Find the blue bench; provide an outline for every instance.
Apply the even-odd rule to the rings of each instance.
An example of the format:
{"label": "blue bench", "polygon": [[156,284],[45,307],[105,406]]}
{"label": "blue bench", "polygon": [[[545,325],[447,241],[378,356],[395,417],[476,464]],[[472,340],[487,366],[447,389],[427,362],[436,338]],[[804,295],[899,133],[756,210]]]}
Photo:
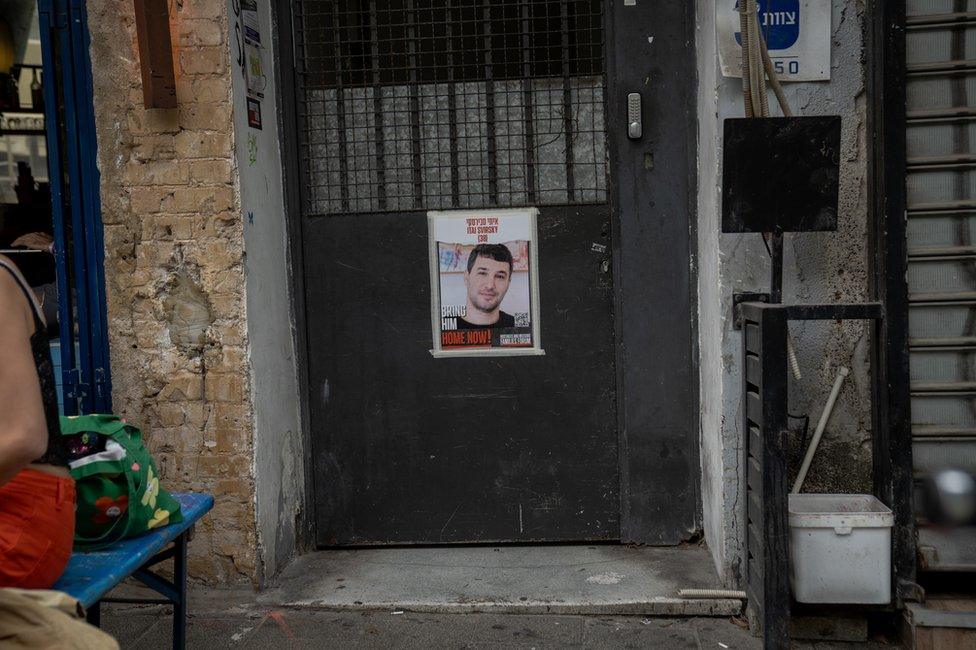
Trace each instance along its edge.
{"label": "blue bench", "polygon": [[[79,600],[88,612],[89,623],[100,626],[100,603],[105,602],[168,604],[173,605],[173,647],[181,649],[185,647],[186,631],[186,555],[187,543],[197,521],[213,507],[214,499],[211,495],[190,493],[173,493],[180,505],[183,518],[182,522],[165,526],[138,537],[123,540],[103,550],[73,553],[65,572],[53,588],[67,593]],[[158,599],[106,598],[105,594],[130,575],[165,597]],[[151,567],[169,558],[174,558],[174,579],[172,583],[150,571]]]}

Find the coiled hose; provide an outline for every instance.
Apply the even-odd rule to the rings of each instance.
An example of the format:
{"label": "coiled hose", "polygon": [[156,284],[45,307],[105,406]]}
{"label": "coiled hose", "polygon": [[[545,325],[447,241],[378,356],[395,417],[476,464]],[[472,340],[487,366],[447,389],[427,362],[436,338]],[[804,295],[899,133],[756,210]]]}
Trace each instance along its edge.
{"label": "coiled hose", "polygon": [[747,596],[745,591],[714,589],[681,589],[677,592],[679,597],[693,599],[746,599]]}

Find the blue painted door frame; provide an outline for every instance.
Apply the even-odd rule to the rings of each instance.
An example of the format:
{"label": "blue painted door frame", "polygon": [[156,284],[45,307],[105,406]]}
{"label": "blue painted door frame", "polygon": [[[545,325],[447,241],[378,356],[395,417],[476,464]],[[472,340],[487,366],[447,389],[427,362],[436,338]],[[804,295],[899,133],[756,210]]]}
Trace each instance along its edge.
{"label": "blue painted door frame", "polygon": [[85,0],[38,0],[39,22],[44,73],[45,118],[59,304],[59,315],[65,414],[111,412],[111,388],[104,281],[104,253],[97,165],[91,63],[89,55],[90,40]]}

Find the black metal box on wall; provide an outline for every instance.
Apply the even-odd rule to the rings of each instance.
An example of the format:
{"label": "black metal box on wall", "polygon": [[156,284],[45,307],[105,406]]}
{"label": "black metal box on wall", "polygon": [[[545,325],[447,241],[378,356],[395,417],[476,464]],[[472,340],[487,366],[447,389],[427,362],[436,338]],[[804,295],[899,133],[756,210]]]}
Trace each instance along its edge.
{"label": "black metal box on wall", "polygon": [[837,229],[841,117],[837,116],[811,117],[731,118],[724,121],[722,229],[725,233],[832,231]]}

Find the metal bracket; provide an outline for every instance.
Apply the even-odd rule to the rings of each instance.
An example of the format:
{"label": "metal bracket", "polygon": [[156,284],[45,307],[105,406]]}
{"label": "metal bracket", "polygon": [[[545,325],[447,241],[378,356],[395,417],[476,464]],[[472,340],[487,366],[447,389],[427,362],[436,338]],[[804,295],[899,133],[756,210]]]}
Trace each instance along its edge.
{"label": "metal bracket", "polygon": [[108,380],[108,374],[105,368],[98,367],[94,369],[94,390],[96,399],[99,403],[106,404],[110,398]]}
{"label": "metal bracket", "polygon": [[81,386],[80,373],[77,368],[62,369],[62,381],[64,398],[73,400],[78,398],[80,392],[82,392]]}
{"label": "metal bracket", "polygon": [[757,302],[770,303],[770,293],[746,292],[733,292],[732,312],[733,330],[742,330],[742,317],[739,305],[744,302]]}
{"label": "metal bracket", "polygon": [[926,596],[924,588],[918,584],[909,580],[899,579],[897,583],[897,598],[900,603],[908,601],[915,602],[924,602]]}
{"label": "metal bracket", "polygon": [[89,396],[91,387],[88,383],[81,380],[81,374],[78,368],[67,369],[62,371],[62,379],[63,393],[65,401],[83,399]]}
{"label": "metal bracket", "polygon": [[71,16],[71,12],[69,8],[61,6],[58,6],[53,13],[54,19],[53,24],[56,29],[61,30],[66,30],[70,28]]}

